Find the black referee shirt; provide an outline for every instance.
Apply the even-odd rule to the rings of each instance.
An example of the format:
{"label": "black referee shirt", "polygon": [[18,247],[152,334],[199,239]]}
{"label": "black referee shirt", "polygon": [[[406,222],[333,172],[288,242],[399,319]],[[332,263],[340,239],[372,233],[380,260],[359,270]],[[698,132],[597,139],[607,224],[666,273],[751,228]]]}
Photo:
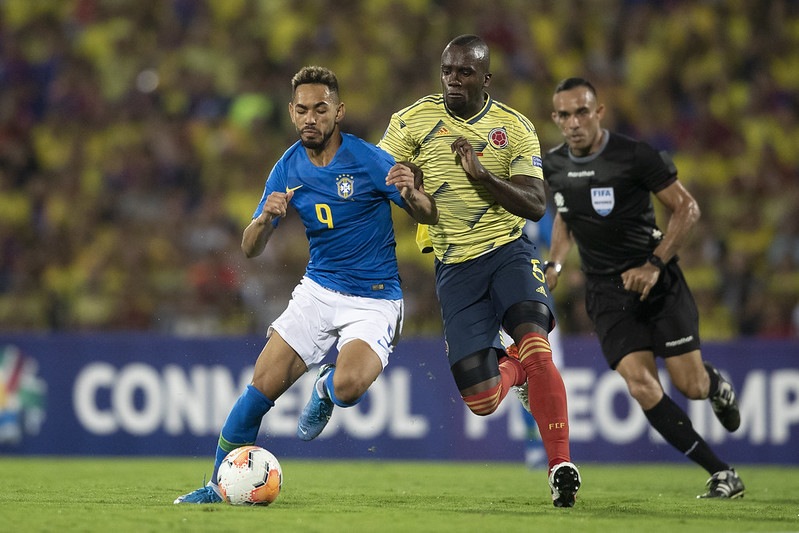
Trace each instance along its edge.
{"label": "black referee shirt", "polygon": [[597,152],[584,157],[573,157],[566,142],[546,153],[543,160],[544,176],[553,193],[556,207],[572,234],[580,252],[583,271],[587,274],[618,274],[632,267],[641,265],[652,252],[662,238],[662,233],[656,225],[651,193],[657,193],[677,180],[677,169],[666,152],[659,153],[646,143],[605,130],[605,142]]}

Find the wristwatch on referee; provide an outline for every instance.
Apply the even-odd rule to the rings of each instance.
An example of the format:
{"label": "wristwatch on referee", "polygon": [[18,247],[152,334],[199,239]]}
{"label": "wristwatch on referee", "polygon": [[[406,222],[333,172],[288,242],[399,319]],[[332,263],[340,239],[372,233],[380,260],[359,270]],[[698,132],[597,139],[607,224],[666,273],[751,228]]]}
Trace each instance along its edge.
{"label": "wristwatch on referee", "polygon": [[543,268],[544,274],[550,268],[554,268],[557,277],[558,276],[559,276],[561,272],[562,268],[562,264],[548,261],[543,262]]}
{"label": "wristwatch on referee", "polygon": [[665,268],[665,264],[661,258],[653,253],[648,257],[647,261],[651,264],[655,266],[661,271]]}

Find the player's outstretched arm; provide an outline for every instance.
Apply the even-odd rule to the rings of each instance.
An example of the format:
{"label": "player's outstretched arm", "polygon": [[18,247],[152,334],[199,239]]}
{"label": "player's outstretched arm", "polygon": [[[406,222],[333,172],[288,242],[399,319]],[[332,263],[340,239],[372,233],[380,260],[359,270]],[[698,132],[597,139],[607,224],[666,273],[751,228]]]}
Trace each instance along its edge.
{"label": "player's outstretched arm", "polygon": [[421,169],[412,163],[403,161],[394,165],[390,170],[386,178],[386,184],[396,186],[406,204],[406,210],[417,222],[430,225],[438,223],[439,213],[434,198],[425,192],[423,186],[423,175]]}
{"label": "player's outstretched arm", "polygon": [[249,225],[245,228],[242,239],[241,247],[243,251],[248,258],[256,257],[262,253],[275,228],[272,223],[275,219],[285,216],[287,212],[288,204],[294,194],[293,190],[286,193],[273,192],[268,196],[263,208],[262,213],[251,221]]}
{"label": "player's outstretched arm", "polygon": [[497,177],[486,169],[479,160],[470,143],[463,137],[459,137],[452,145],[452,151],[460,157],[462,167],[471,181],[478,182],[488,190],[500,205],[513,214],[536,222],[542,218],[546,210],[546,195],[543,180],[531,176],[521,175],[514,175],[510,177],[510,181]]}

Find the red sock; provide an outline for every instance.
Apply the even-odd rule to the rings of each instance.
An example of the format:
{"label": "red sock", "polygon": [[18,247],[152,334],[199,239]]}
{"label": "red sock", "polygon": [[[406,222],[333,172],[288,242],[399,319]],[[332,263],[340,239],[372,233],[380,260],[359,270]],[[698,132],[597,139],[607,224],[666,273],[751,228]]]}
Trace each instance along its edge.
{"label": "red sock", "polygon": [[472,412],[477,415],[484,416],[493,413],[507,393],[507,389],[504,389],[502,382],[498,382],[495,386],[488,390],[467,396],[462,396],[463,400]]}
{"label": "red sock", "polygon": [[523,385],[527,380],[527,374],[519,360],[509,356],[507,357],[501,357],[499,361],[499,367],[502,378],[503,389],[506,391],[510,389],[510,387]]}
{"label": "red sock", "polygon": [[476,414],[483,416],[493,413],[507,394],[512,386],[518,386],[524,384],[527,379],[526,373],[520,362],[516,359],[504,356],[499,359],[499,367],[501,378],[500,382],[489,390],[468,396],[461,396],[471,411]]}
{"label": "red sock", "polygon": [[562,378],[552,360],[552,354],[549,342],[545,335],[531,333],[524,336],[519,345],[519,354],[521,363],[526,372],[528,379],[530,409],[537,423],[548,458],[550,471],[557,464],[570,461],[568,415],[566,393]]}

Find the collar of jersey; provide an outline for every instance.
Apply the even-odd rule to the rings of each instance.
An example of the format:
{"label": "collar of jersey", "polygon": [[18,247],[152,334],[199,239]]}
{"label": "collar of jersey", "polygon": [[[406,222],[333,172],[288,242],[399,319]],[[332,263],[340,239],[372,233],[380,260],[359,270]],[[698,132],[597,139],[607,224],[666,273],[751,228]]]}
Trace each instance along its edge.
{"label": "collar of jersey", "polygon": [[485,93],[486,96],[484,105],[480,111],[475,115],[468,119],[463,119],[451,112],[447,106],[446,101],[442,93],[442,99],[446,112],[453,118],[459,121],[463,121],[469,124],[475,124],[487,113],[491,106],[493,101],[489,93]]}
{"label": "collar of jersey", "polygon": [[610,137],[610,133],[607,129],[603,129],[604,138],[600,147],[594,152],[586,156],[575,156],[567,145],[568,156],[570,160],[576,163],[587,163],[594,160],[602,154],[606,147],[609,141]]}

